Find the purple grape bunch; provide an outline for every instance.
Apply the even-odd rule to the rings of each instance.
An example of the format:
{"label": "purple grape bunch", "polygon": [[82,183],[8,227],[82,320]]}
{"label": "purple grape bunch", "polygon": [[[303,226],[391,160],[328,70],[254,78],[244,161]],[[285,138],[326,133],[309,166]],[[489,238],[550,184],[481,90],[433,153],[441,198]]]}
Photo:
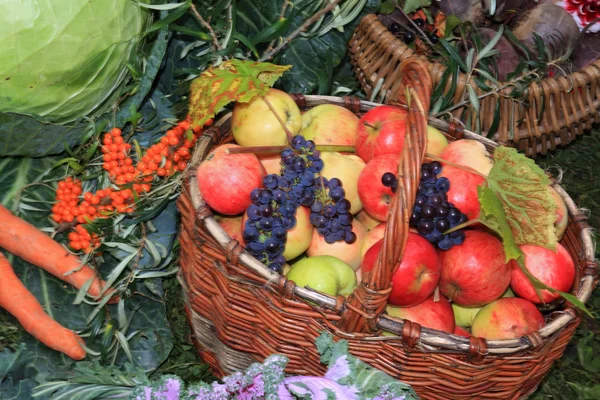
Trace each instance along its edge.
{"label": "purple grape bunch", "polygon": [[[462,244],[465,238],[464,231],[458,230],[447,234],[443,233],[469,220],[467,216],[463,213],[452,203],[448,202],[447,194],[450,188],[450,181],[445,177],[437,177],[442,171],[442,165],[436,161],[421,164],[421,179],[410,221],[410,226],[416,228],[419,234],[442,250],[450,250],[453,246]],[[382,184],[391,188],[394,193],[397,189],[398,181],[394,173],[388,172],[382,176]]]}
{"label": "purple grape bunch", "polygon": [[342,186],[342,182],[336,178],[328,179],[320,176],[315,183],[317,197],[311,206],[310,222],[317,230],[320,235],[324,237],[326,243],[333,243],[339,241],[343,241],[349,244],[354,243],[357,238],[356,234],[352,231],[352,223],[353,217],[350,211],[351,205],[350,201],[345,198],[345,191]]}

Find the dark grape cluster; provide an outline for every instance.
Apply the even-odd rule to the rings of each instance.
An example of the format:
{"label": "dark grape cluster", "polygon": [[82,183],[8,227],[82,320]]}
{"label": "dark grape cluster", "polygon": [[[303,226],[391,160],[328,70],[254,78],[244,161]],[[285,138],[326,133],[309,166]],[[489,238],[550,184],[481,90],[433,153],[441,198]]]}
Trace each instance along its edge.
{"label": "dark grape cluster", "polygon": [[328,243],[344,240],[348,243],[354,242],[356,237],[351,228],[352,216],[349,212],[351,203],[345,199],[345,193],[338,179],[332,179],[325,190],[322,182],[328,181],[318,177],[324,166],[319,152],[312,140],[306,140],[302,135],[296,135],[291,142],[291,148],[284,149],[281,154],[281,175],[269,174],[263,178],[263,189],[254,189],[251,193],[252,204],[247,210],[248,219],[245,224],[244,235],[247,250],[271,269],[281,273],[285,260],[283,254],[287,237],[287,231],[295,227],[296,223],[295,213],[298,207],[303,206],[312,207],[311,221]]}
{"label": "dark grape cluster", "polygon": [[[446,234],[443,233],[467,221],[467,216],[451,203],[448,202],[447,193],[450,187],[450,181],[444,177],[436,177],[442,172],[442,166],[439,162],[435,161],[430,163],[424,163],[421,167],[421,181],[417,191],[417,195],[409,225],[416,228],[420,235],[426,238],[442,250],[449,250],[455,245],[459,245],[463,243],[465,236],[463,231],[459,230]],[[395,175],[389,172],[382,175],[382,185],[392,188],[395,193],[397,186],[397,179]]]}
{"label": "dark grape cluster", "polygon": [[344,241],[349,244],[354,243],[357,238],[356,234],[352,231],[352,223],[353,217],[350,212],[351,204],[345,197],[345,191],[342,186],[342,182],[336,178],[328,179],[321,177],[316,180],[316,198],[311,207],[311,211],[310,222],[324,238],[327,243],[333,243],[337,241]]}

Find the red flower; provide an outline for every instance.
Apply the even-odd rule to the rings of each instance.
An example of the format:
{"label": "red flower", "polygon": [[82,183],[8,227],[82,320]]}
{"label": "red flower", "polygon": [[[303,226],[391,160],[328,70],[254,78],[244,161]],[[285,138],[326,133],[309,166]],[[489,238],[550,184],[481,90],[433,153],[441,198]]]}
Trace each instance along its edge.
{"label": "red flower", "polygon": [[[600,18],[600,2],[597,0],[563,0],[556,3],[571,14],[581,30],[582,30],[589,24]],[[600,31],[600,21],[597,21],[590,27],[589,32],[596,32]]]}

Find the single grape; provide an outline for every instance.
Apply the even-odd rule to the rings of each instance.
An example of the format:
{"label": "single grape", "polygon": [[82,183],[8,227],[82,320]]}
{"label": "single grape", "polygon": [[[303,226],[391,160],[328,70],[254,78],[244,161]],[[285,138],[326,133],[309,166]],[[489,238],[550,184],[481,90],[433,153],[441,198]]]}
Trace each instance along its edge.
{"label": "single grape", "polygon": [[293,150],[289,148],[285,148],[281,153],[281,155],[282,161],[286,162],[287,159],[288,161],[291,157],[292,158],[292,160],[295,155]]}
{"label": "single grape", "polygon": [[427,204],[427,199],[424,195],[420,195],[416,197],[415,205],[421,207],[422,207]]}
{"label": "single grape", "polygon": [[435,207],[429,205],[425,205],[422,207],[421,214],[423,219],[428,220],[432,220],[436,215],[436,211]]}
{"label": "single grape", "polygon": [[385,172],[387,173],[384,173],[381,179],[383,186],[388,187],[392,187],[393,183],[398,181],[397,180],[396,176],[393,173],[389,172]]}
{"label": "single grape", "polygon": [[406,31],[403,35],[403,39],[406,44],[408,44],[412,43],[415,39],[415,34],[411,31]]}
{"label": "single grape", "polygon": [[273,199],[273,195],[271,191],[270,190],[262,189],[261,189],[259,193],[259,202],[262,204],[268,204]]}
{"label": "single grape", "polygon": [[425,21],[421,18],[417,18],[412,21],[420,28],[424,27],[425,23]]}
{"label": "single grape", "polygon": [[329,229],[325,226],[317,228],[319,235],[324,236],[330,233]]}
{"label": "single grape", "polygon": [[429,182],[435,178],[435,175],[428,169],[421,171],[421,181],[426,183]]}
{"label": "single grape", "polygon": [[329,233],[324,236],[325,240],[326,243],[331,244],[335,242],[336,240],[334,234],[335,233]]}
{"label": "single grape", "polygon": [[439,231],[434,229],[434,231],[429,234],[425,235],[428,241],[434,244],[436,244],[443,238],[443,234]]}
{"label": "single grape", "polygon": [[259,207],[259,206],[253,204],[249,206],[247,210],[247,214],[250,220],[254,221],[258,221],[262,218],[261,211]]}
{"label": "single grape", "polygon": [[313,204],[314,200],[314,196],[310,194],[305,194],[305,196],[301,199],[300,203],[304,206],[310,207]]}
{"label": "single grape", "polygon": [[264,217],[270,217],[273,213],[273,209],[271,205],[269,204],[265,204],[267,205],[262,205],[258,208],[260,208],[261,215]]}
{"label": "single grape", "polygon": [[468,218],[466,214],[462,213],[461,212],[460,220],[459,218],[458,225],[459,225],[464,223],[468,221]]}
{"label": "single grape", "polygon": [[250,196],[251,201],[255,204],[259,204],[259,195],[260,189],[256,188],[251,191]]}
{"label": "single grape", "polygon": [[259,221],[259,228],[265,231],[269,231],[273,229],[274,225],[274,223],[273,218],[269,217],[265,217],[267,218],[264,218]]}
{"label": "single grape", "polygon": [[396,194],[396,192],[398,185],[398,181],[396,181],[392,184],[391,189],[394,194],[395,192]]}
{"label": "single grape", "polygon": [[[436,44],[439,42],[439,37],[437,35],[437,29],[430,34],[429,36],[429,40],[430,38],[431,43],[435,45]],[[452,247],[451,245],[450,247]]]}
{"label": "single grape", "polygon": [[437,244],[438,248],[445,251],[450,250],[453,246],[454,245],[451,239],[447,236],[446,236]]}
{"label": "single grape", "polygon": [[354,243],[357,239],[357,235],[353,232],[350,230],[351,231],[346,231],[345,234],[344,241],[349,244],[350,244]]}
{"label": "single grape", "polygon": [[417,229],[420,234],[425,235],[429,234],[434,231],[435,227],[435,223],[433,221],[425,220],[421,220],[418,225]]}
{"label": "single grape", "polygon": [[280,177],[278,180],[278,185],[279,189],[285,190],[290,188],[291,187],[291,183],[288,179],[284,177]]}
{"label": "single grape", "polygon": [[448,219],[451,223],[456,224],[458,223],[461,218],[462,212],[456,208],[452,207],[449,210],[448,215]]}
{"label": "single grape", "polygon": [[315,222],[313,225],[318,228],[323,227],[325,227],[327,223],[327,218],[323,215],[321,214],[317,214],[315,218]]}
{"label": "single grape", "polygon": [[450,222],[447,220],[449,219],[437,219],[435,222],[436,229],[443,233],[449,229],[450,229]]}
{"label": "single grape", "polygon": [[351,214],[347,212],[339,215],[338,218],[339,221],[342,225],[347,226],[351,225],[352,221],[352,214]]}
{"label": "single grape", "polygon": [[272,237],[278,240],[283,241],[286,239],[287,235],[287,231],[285,228],[281,227],[277,227],[272,230]]}
{"label": "single grape", "polygon": [[[330,190],[329,194],[332,200],[336,202],[341,200],[344,199],[345,193],[344,189],[340,186],[336,186],[336,187]],[[331,182],[330,180],[330,184],[331,186]]]}
{"label": "single grape", "polygon": [[284,203],[287,199],[287,195],[284,191],[280,189],[277,189],[273,191],[273,198],[276,203],[280,204]]}
{"label": "single grape", "polygon": [[269,238],[264,242],[265,250],[268,253],[273,254],[279,251],[280,249],[280,245],[275,238]]}
{"label": "single grape", "polygon": [[402,29],[402,26],[398,23],[394,22],[396,23],[392,23],[389,27],[390,32],[393,34],[399,33]]}
{"label": "single grape", "polygon": [[301,199],[304,197],[305,193],[305,187],[301,185],[297,185],[292,187],[292,195],[297,199]]}
{"label": "single grape", "polygon": [[351,207],[351,205],[350,201],[346,199],[343,199],[336,203],[336,209],[339,214],[345,213],[349,211]]}
{"label": "single grape", "polygon": [[310,167],[311,171],[316,173],[321,172],[324,166],[324,164],[322,160],[320,159],[316,159],[318,160],[313,161],[311,168]]}
{"label": "single grape", "polygon": [[263,243],[257,242],[251,242],[246,245],[246,248],[252,255],[257,256],[261,254],[265,249]]}
{"label": "single grape", "polygon": [[328,185],[329,189],[332,190],[338,187],[342,186],[342,185],[341,181],[337,178],[333,178],[329,180]]}
{"label": "single grape", "polygon": [[306,141],[304,137],[300,135],[297,135],[293,137],[291,143],[292,147],[297,150],[300,150],[305,147],[306,143]]}
{"label": "single grape", "polygon": [[437,190],[441,192],[448,192],[448,191],[450,187],[450,181],[445,177],[442,177],[438,178],[435,185]]}
{"label": "single grape", "polygon": [[[307,152],[311,152],[315,149],[316,145],[314,141],[312,140],[306,140],[305,146],[304,147]],[[318,155],[317,156],[318,158]]]}
{"label": "single grape", "polygon": [[275,262],[280,265],[283,266],[286,262],[285,258],[281,255],[280,255],[276,257],[274,261]]}
{"label": "single grape", "polygon": [[437,161],[434,161],[430,163],[430,167],[433,173],[437,175],[441,173],[443,168],[441,163]]}
{"label": "single grape", "polygon": [[299,173],[304,172],[305,168],[306,168],[306,164],[305,160],[301,157],[296,157],[294,160],[294,162],[293,167],[295,171]]}
{"label": "single grape", "polygon": [[315,186],[317,189],[321,189],[328,186],[328,179],[323,177],[319,177],[315,182]]}
{"label": "single grape", "polygon": [[330,204],[329,204],[324,207],[324,213],[325,217],[330,218],[334,217],[337,213],[336,207],[334,205]]}
{"label": "single grape", "polygon": [[291,202],[287,200],[280,209],[281,210],[281,214],[285,217],[292,217],[295,215],[297,207]]}
{"label": "single grape", "polygon": [[273,174],[268,174],[270,175],[267,175],[263,178],[263,182],[264,186],[270,189],[274,189],[279,186],[278,185],[278,177],[280,176]]}
{"label": "single grape", "polygon": [[244,239],[245,241],[250,242],[258,240],[259,236],[260,235],[258,230],[256,227],[249,224],[250,221],[247,221],[245,227],[243,234]]}
{"label": "single grape", "polygon": [[[465,235],[463,231],[455,231],[448,235],[452,241],[454,245],[459,245],[463,243],[465,238]],[[453,236],[452,234],[457,234]]]}
{"label": "single grape", "polygon": [[434,193],[429,199],[429,204],[437,207],[438,206],[442,206],[445,201],[445,200],[444,196],[440,193]]}
{"label": "single grape", "polygon": [[282,219],[282,223],[283,227],[289,230],[293,228],[296,224],[296,218],[294,217],[283,217]]}
{"label": "single grape", "polygon": [[311,211],[316,212],[314,213],[319,213],[323,210],[323,206],[322,202],[318,201],[315,201],[311,206]]}
{"label": "single grape", "polygon": [[410,225],[416,226],[422,217],[421,212],[423,211],[419,210],[413,209],[413,213],[412,213],[410,221]]}
{"label": "single grape", "polygon": [[315,179],[314,173],[310,171],[306,170],[301,176],[301,181],[302,185],[306,186],[310,186],[314,185]]}
{"label": "single grape", "polygon": [[330,230],[334,232],[338,231],[342,229],[342,225],[340,221],[334,220],[331,221]]}
{"label": "single grape", "polygon": [[335,240],[336,241],[340,241],[344,240],[345,234],[345,232],[340,230],[339,231],[335,231],[333,232],[333,236]]}
{"label": "single grape", "polygon": [[448,207],[444,205],[441,205],[437,207],[437,212],[436,216],[439,218],[445,218],[448,216],[449,212],[449,207]]}
{"label": "single grape", "polygon": [[437,193],[437,188],[436,190],[435,186],[430,186],[425,189],[424,194],[426,197],[430,197]]}

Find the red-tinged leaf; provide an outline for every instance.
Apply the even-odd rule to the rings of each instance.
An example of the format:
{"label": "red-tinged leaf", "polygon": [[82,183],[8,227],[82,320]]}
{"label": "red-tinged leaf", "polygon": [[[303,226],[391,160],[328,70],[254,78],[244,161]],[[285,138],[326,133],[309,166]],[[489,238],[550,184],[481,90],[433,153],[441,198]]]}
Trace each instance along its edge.
{"label": "red-tinged leaf", "polygon": [[217,66],[208,69],[192,82],[190,93],[189,113],[193,126],[201,126],[229,103],[234,102],[247,102],[257,95],[264,95],[282,74],[292,66],[282,66],[269,63],[231,59]]}
{"label": "red-tinged leaf", "polygon": [[487,181],[489,187],[502,203],[506,217],[511,228],[517,245],[529,244],[542,246],[555,251],[557,240],[554,226],[556,215],[556,205],[550,192],[547,188],[551,182],[543,170],[536,165],[534,161],[519,153],[514,149],[501,146],[494,151],[494,165],[488,176]]}

